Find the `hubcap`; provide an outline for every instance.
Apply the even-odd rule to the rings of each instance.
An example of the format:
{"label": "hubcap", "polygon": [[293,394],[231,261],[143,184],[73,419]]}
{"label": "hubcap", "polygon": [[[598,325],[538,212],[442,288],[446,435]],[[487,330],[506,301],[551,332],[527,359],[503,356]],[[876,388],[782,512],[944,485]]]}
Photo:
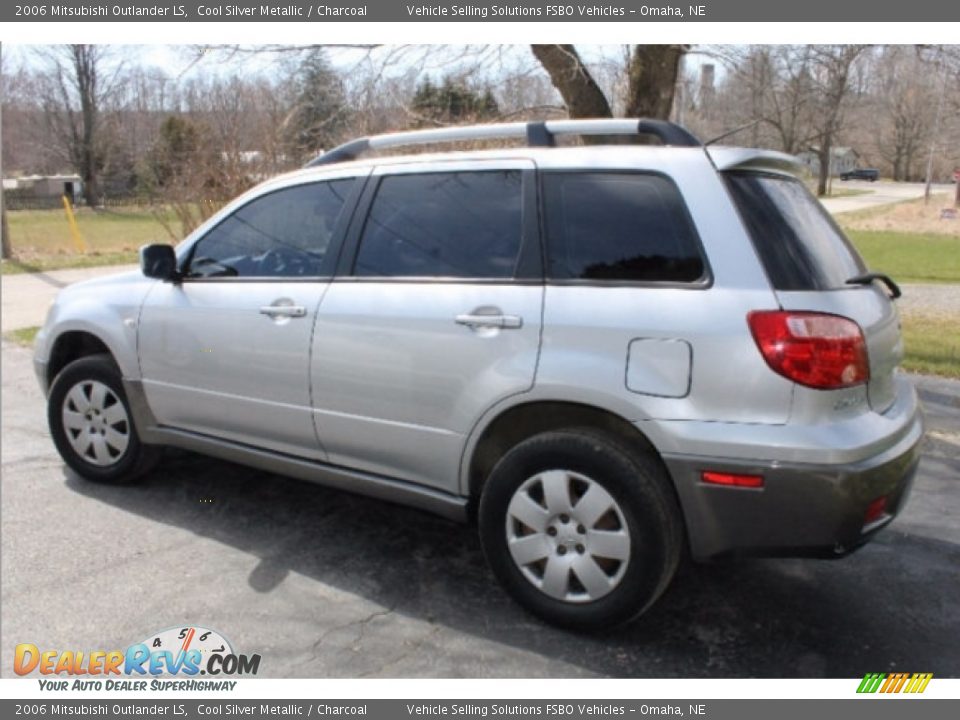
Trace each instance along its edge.
{"label": "hubcap", "polygon": [[622,580],[630,558],[630,535],[623,513],[614,498],[599,483],[584,475],[566,470],[552,470],[537,474],[524,482],[515,492],[508,506],[506,525],[506,539],[511,556],[528,581],[550,597],[567,602],[582,603],[594,601],[610,593]]}
{"label": "hubcap", "polygon": [[120,459],[128,447],[130,438],[130,424],[125,407],[115,393],[105,384],[95,380],[85,380],[74,385],[65,396],[62,409],[63,426],[68,440],[76,453],[87,462],[100,467],[112,465]]}

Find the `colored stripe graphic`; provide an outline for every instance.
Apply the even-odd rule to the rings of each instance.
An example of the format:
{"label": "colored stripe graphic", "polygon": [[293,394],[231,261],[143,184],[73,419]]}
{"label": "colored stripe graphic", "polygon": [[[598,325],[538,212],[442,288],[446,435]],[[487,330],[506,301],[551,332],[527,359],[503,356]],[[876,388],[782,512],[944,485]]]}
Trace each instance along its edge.
{"label": "colored stripe graphic", "polygon": [[857,693],[872,693],[876,692],[881,682],[886,676],[886,674],[880,673],[867,673],[864,677],[860,685],[857,690]]}
{"label": "colored stripe graphic", "polygon": [[916,694],[923,693],[933,676],[932,673],[894,673],[890,674],[882,673],[867,673],[863,678],[856,692],[863,694],[879,693],[884,694],[905,693]]}

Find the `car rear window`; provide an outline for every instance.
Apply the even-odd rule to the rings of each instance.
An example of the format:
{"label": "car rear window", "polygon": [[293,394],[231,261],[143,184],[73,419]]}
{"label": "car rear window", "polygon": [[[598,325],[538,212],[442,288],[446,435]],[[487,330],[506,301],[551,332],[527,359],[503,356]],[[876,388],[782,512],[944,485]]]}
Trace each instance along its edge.
{"label": "car rear window", "polygon": [[826,290],[848,287],[847,279],[866,272],[866,267],[857,252],[829,214],[800,181],[790,177],[753,173],[728,173],[725,179],[774,289],[785,291]]}
{"label": "car rear window", "polygon": [[546,221],[549,278],[559,280],[691,283],[705,278],[706,269],[696,232],[679,191],[669,179],[659,175],[636,173],[549,172],[543,175]]}

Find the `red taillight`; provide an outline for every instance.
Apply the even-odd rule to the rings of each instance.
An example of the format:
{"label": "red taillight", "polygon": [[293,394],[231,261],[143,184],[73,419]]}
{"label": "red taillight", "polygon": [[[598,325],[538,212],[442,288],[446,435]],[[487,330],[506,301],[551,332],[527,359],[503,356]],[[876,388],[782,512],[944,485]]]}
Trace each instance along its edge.
{"label": "red taillight", "polygon": [[764,483],[762,476],[709,471],[702,471],[701,478],[704,483],[734,487],[759,488],[763,487]]}
{"label": "red taillight", "polygon": [[867,508],[864,519],[864,525],[868,525],[884,516],[886,514],[887,502],[887,496],[881,496],[872,501]]}
{"label": "red taillight", "polygon": [[774,371],[800,384],[817,389],[835,389],[854,386],[869,381],[869,366],[865,341],[861,328],[853,320],[840,316],[811,312],[773,311],[756,311],[748,314],[748,323],[754,338],[766,362]]}

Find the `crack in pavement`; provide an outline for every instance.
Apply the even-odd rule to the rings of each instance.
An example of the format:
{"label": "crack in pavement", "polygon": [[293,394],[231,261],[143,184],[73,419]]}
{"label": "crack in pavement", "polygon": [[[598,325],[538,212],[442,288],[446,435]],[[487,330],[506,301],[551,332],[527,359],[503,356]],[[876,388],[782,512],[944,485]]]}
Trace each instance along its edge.
{"label": "crack in pavement", "polygon": [[385,609],[376,611],[362,618],[345,623],[328,629],[321,636],[312,646],[312,660],[318,660],[317,653],[320,646],[326,638],[335,632],[356,626],[360,629],[356,637],[353,642],[354,648],[361,643],[368,624],[378,618],[388,616],[394,612],[395,606]]}
{"label": "crack in pavement", "polygon": [[398,664],[405,660],[421,649],[426,642],[432,637],[438,633],[441,628],[435,624],[429,632],[418,640],[410,644],[408,649],[404,652],[390,660],[382,663],[369,670],[359,674],[358,677],[364,678],[371,677],[385,670],[390,667]]}

